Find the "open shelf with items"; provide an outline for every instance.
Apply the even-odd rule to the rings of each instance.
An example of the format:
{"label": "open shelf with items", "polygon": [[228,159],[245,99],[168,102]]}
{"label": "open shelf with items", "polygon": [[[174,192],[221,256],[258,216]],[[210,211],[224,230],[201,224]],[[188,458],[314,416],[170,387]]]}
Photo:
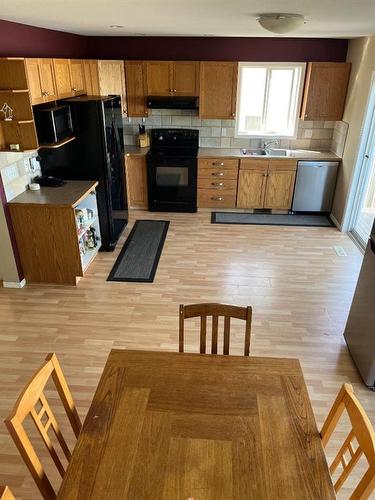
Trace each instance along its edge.
{"label": "open shelf with items", "polygon": [[97,253],[101,245],[101,238],[96,197],[95,193],[91,193],[75,207],[75,216],[77,231],[77,235],[81,261],[83,271],[85,271]]}
{"label": "open shelf with items", "polygon": [[0,151],[11,151],[10,144],[19,144],[19,151],[34,150],[39,148],[30,97],[28,82],[24,58],[0,58],[0,109],[6,104],[12,109],[12,120],[4,120],[4,113],[0,113]]}

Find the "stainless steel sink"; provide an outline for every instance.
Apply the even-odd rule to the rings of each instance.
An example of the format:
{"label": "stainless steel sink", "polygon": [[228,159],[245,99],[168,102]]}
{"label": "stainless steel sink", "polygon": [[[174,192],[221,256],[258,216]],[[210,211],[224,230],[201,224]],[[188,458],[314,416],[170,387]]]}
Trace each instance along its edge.
{"label": "stainless steel sink", "polygon": [[266,155],[271,156],[287,156],[288,154],[288,150],[284,149],[271,149],[266,151]]}
{"label": "stainless steel sink", "polygon": [[270,156],[277,157],[288,156],[288,150],[286,149],[267,149],[267,150],[259,148],[257,149],[248,149],[245,148],[241,149],[241,154],[245,156]]}

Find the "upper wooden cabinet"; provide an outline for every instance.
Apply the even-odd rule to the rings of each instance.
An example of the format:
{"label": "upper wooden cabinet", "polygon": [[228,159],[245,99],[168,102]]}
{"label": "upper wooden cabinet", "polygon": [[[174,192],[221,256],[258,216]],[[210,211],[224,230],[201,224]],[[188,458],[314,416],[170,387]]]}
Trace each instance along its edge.
{"label": "upper wooden cabinet", "polygon": [[62,99],[71,97],[74,95],[72,89],[73,88],[72,83],[70,65],[70,59],[53,59],[53,63],[55,79],[57,91],[57,98]]}
{"label": "upper wooden cabinet", "polygon": [[96,60],[83,60],[86,87],[87,95],[100,95],[99,85],[98,64]]}
{"label": "upper wooden cabinet", "polygon": [[236,107],[238,64],[237,62],[210,62],[200,62],[200,93],[199,114],[200,118],[227,119],[234,119]]}
{"label": "upper wooden cabinet", "polygon": [[158,96],[171,96],[175,95],[186,96],[197,96],[199,92],[199,63],[192,61],[146,61],[146,83],[147,95]]}
{"label": "upper wooden cabinet", "polygon": [[76,96],[81,95],[86,93],[86,89],[84,69],[84,64],[82,60],[78,59],[71,59],[70,62],[72,90],[73,95]]}
{"label": "upper wooden cabinet", "polygon": [[31,100],[31,104],[35,105],[56,100],[57,96],[53,65],[53,59],[45,59],[31,58],[25,60],[26,69],[28,80]]}
{"label": "upper wooden cabinet", "polygon": [[148,117],[148,110],[146,106],[146,93],[145,89],[146,85],[145,78],[145,63],[142,61],[126,61],[125,63],[127,106],[127,113],[129,117]]}
{"label": "upper wooden cabinet", "polygon": [[334,121],[341,120],[343,114],[351,67],[351,63],[330,63],[315,62],[308,63],[303,101],[301,111],[301,118],[305,120],[319,120]]}
{"label": "upper wooden cabinet", "polygon": [[124,61],[120,60],[99,60],[98,65],[99,87],[100,95],[120,95],[122,103],[122,112],[125,117],[127,113],[126,100],[125,72],[124,65]]}

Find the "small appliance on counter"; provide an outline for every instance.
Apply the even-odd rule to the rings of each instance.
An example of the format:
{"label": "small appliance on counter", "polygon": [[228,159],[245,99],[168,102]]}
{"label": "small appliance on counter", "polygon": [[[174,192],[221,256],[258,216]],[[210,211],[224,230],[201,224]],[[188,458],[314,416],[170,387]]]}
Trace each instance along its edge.
{"label": "small appliance on counter", "polygon": [[145,148],[150,146],[150,140],[149,135],[145,130],[145,125],[139,125],[139,137],[138,135],[139,144],[140,148]]}
{"label": "small appliance on counter", "polygon": [[55,144],[63,141],[68,138],[73,136],[73,127],[70,106],[65,104],[61,104],[45,107],[34,107],[34,115],[39,144],[42,145],[46,145]]}
{"label": "small appliance on counter", "polygon": [[148,192],[149,210],[154,211],[187,212],[197,212],[197,172],[199,136],[199,131],[190,129],[152,129],[151,134],[151,146],[147,156]]}
{"label": "small appliance on counter", "polygon": [[[40,186],[49,187],[59,187],[65,185],[66,183],[63,179],[56,177],[52,176],[42,175],[43,176],[38,176],[33,179],[33,184],[38,184],[40,188]],[[35,189],[31,188],[31,183],[30,185],[30,189],[33,190],[37,190],[38,188]]]}

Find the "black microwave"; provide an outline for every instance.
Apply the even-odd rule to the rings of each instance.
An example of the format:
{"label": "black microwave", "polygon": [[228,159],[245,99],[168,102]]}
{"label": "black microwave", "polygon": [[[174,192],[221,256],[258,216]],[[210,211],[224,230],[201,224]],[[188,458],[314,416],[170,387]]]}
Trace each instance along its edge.
{"label": "black microwave", "polygon": [[53,105],[55,106],[34,108],[35,123],[39,142],[40,145],[58,143],[68,138],[73,135],[73,127],[71,113],[69,105]]}

